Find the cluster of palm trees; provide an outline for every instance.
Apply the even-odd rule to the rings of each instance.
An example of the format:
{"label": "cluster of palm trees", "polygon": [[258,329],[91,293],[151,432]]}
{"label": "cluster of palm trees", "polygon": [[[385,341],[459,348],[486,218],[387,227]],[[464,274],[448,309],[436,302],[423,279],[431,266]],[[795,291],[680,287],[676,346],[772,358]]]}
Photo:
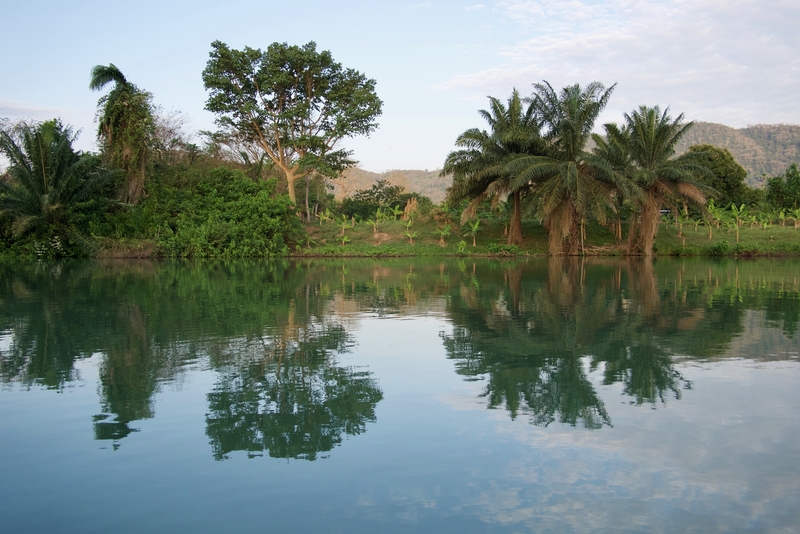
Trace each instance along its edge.
{"label": "cluster of palm trees", "polygon": [[603,224],[626,203],[635,208],[629,221],[628,254],[651,255],[662,207],[691,203],[703,206],[710,189],[702,184],[701,178],[710,174],[695,153],[675,158],[675,146],[693,123],[684,123],[682,114],[672,120],[668,110],[643,106],[624,117],[623,125],[606,124],[604,136],[592,133],[597,118],[606,105],[615,87],[605,88],[599,81],[582,88],[578,83],[557,92],[547,81],[535,84],[531,97],[522,98],[516,88],[506,103],[490,96],[490,109],[478,111],[489,125],[489,130],[469,129],[456,138],[458,149],[447,155],[442,174],[453,174],[453,183],[448,192],[448,202],[470,201],[462,216],[462,222],[472,218],[480,205],[491,199],[494,204],[508,198],[513,206],[509,235],[509,244],[521,244],[523,239],[521,223],[523,213],[535,216],[543,222],[548,232],[548,247],[551,255],[575,255],[584,252],[585,224],[591,218]]}

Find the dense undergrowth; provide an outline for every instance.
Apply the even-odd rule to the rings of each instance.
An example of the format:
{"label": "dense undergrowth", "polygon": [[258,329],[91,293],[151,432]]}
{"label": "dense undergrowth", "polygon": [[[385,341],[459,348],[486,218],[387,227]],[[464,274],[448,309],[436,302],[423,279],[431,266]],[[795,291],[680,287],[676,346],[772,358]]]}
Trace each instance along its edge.
{"label": "dense undergrowth", "polygon": [[297,243],[304,242],[304,231],[287,196],[275,194],[276,181],[269,180],[256,183],[239,171],[224,167],[186,166],[176,165],[156,168],[146,187],[146,197],[136,206],[96,201],[74,208],[69,227],[53,228],[15,238],[5,224],[0,240],[0,255],[21,258],[44,258],[79,256],[242,258],[287,255]]}

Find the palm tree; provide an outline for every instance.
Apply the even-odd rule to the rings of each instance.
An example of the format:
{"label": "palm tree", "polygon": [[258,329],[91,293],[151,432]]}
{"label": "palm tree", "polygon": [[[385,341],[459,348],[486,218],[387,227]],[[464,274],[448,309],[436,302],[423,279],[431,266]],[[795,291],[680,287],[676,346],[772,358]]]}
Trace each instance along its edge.
{"label": "palm tree", "polygon": [[530,209],[544,222],[549,238],[548,251],[553,255],[577,255],[582,248],[585,219],[591,215],[604,223],[607,209],[611,204],[616,189],[626,189],[625,181],[613,169],[610,163],[585,150],[596,119],[606,104],[615,86],[606,89],[600,82],[592,82],[584,90],[578,84],[566,87],[558,94],[547,81],[534,84],[535,91],[530,100],[536,116],[544,128],[543,138],[546,144],[544,154],[516,158],[507,167],[514,177],[510,187],[517,189],[527,184],[534,187],[535,200]]}
{"label": "palm tree", "polygon": [[711,173],[700,162],[705,153],[693,153],[675,159],[675,146],[691,127],[693,122],[683,123],[683,113],[673,120],[670,116],[668,107],[662,112],[658,106],[652,107],[643,106],[629,114],[624,115],[625,123],[622,128],[612,125],[605,126],[608,143],[627,149],[628,157],[625,168],[620,170],[639,188],[639,194],[632,197],[638,211],[631,219],[628,236],[628,253],[653,256],[653,243],[656,236],[662,207],[667,206],[674,207],[680,202],[691,202],[705,206],[706,198],[704,192],[711,192],[710,188],[698,181],[698,176],[707,176]]}
{"label": "palm tree", "polygon": [[98,139],[107,163],[125,171],[126,183],[118,195],[122,202],[136,204],[144,194],[145,171],[148,152],[152,142],[155,129],[151,94],[141,90],[129,82],[114,64],[108,66],[98,65],[92,69],[90,85],[91,90],[102,90],[107,84],[114,83],[115,87],[98,101],[98,123]]}
{"label": "palm tree", "polygon": [[521,200],[527,184],[512,185],[512,176],[507,170],[508,163],[521,156],[540,153],[541,147],[539,128],[531,106],[526,108],[515,88],[506,105],[497,98],[490,97],[490,109],[478,111],[489,125],[490,131],[473,128],[466,131],[457,138],[456,145],[462,148],[448,154],[441,175],[453,174],[453,183],[448,192],[448,202],[455,203],[468,198],[471,202],[462,214],[462,224],[475,215],[479,206],[487,199],[492,199],[494,205],[508,197],[513,198],[513,210],[508,239],[509,244],[521,244],[523,240],[521,224]]}
{"label": "palm tree", "polygon": [[87,199],[108,181],[112,174],[98,170],[96,157],[82,155],[73,150],[72,144],[76,137],[70,128],[63,126],[58,119],[37,124],[20,124],[12,131],[0,130],[0,151],[8,160],[7,181],[0,181],[0,192],[5,194],[0,197],[0,214],[7,216],[12,220],[12,232],[18,236],[31,232],[46,234],[60,225],[60,230],[65,230],[70,213],[78,203]]}

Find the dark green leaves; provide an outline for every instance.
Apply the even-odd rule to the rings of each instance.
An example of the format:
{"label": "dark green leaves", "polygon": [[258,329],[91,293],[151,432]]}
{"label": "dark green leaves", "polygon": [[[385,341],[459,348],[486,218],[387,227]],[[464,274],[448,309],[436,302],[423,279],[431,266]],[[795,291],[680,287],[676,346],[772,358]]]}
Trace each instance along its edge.
{"label": "dark green leaves", "polygon": [[375,93],[375,81],[352,69],[346,69],[334,61],[329,51],[318,52],[314,41],[300,47],[275,42],[265,51],[248,47],[236,51],[220,41],[215,41],[203,76],[204,84],[209,93],[205,108],[217,114],[217,121],[222,127],[234,130],[251,142],[258,144],[278,166],[290,182],[313,171],[332,176],[354,163],[349,152],[337,148],[337,144],[346,137],[371,134],[377,127],[375,120],[381,113],[382,103]]}

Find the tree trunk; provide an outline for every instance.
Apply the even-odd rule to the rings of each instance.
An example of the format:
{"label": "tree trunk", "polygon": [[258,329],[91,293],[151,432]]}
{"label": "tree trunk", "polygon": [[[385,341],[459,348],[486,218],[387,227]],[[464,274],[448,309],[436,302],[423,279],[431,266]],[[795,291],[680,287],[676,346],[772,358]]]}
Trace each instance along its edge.
{"label": "tree trunk", "polygon": [[661,203],[654,197],[650,197],[647,203],[643,206],[642,213],[642,222],[639,229],[640,235],[641,254],[645,256],[653,256],[653,244],[658,231],[658,220],[660,216],[660,207]]}
{"label": "tree trunk", "polygon": [[523,245],[523,237],[521,225],[521,196],[519,191],[514,191],[513,196],[514,202],[513,209],[508,236],[508,244],[515,245]]}
{"label": "tree trunk", "polygon": [[310,184],[311,180],[311,176],[307,175],[305,178],[305,199],[306,219],[309,224],[311,221],[311,214],[309,204]]}
{"label": "tree trunk", "polygon": [[639,224],[634,226],[633,221],[629,232],[628,249],[628,253],[632,255],[637,255],[652,256],[654,240],[657,234],[659,222],[661,202],[660,197],[650,194],[649,193],[647,198],[641,206],[641,212],[639,216]]}
{"label": "tree trunk", "polygon": [[564,244],[564,255],[571,256],[578,256],[581,246],[581,239],[582,235],[581,226],[581,220],[575,209],[570,205],[571,216],[571,220],[569,228],[569,233]]}
{"label": "tree trunk", "polygon": [[285,173],[287,181],[287,191],[291,202],[296,205],[297,203],[295,188],[295,183],[296,177],[293,169],[286,169]]}

